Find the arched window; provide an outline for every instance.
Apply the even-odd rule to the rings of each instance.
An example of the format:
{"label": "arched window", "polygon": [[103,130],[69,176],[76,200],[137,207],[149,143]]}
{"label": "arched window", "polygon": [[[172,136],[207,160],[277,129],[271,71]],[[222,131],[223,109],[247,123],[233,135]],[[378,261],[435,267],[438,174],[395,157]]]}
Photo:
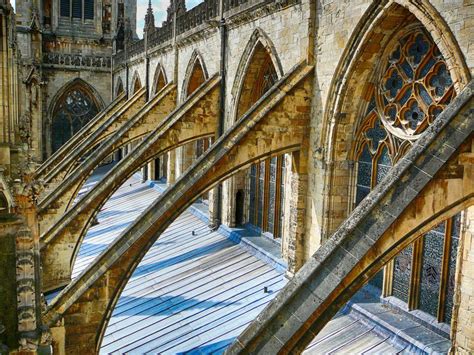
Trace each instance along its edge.
{"label": "arched window", "polygon": [[187,85],[186,92],[187,96],[190,96],[198,87],[204,83],[206,79],[204,70],[202,66],[201,62],[198,57],[197,57],[194,63],[190,78],[189,79]]}
{"label": "arched window", "polygon": [[53,111],[52,124],[52,150],[53,152],[60,148],[63,144],[77,132],[99,112],[100,105],[90,91],[80,83],[78,83],[71,86],[58,100]]}
{"label": "arched window", "polygon": [[155,95],[166,85],[166,80],[165,75],[163,69],[160,64],[158,66],[155,73],[154,78],[152,89],[152,93]]}
{"label": "arched window", "polygon": [[257,102],[263,94],[271,88],[273,84],[277,81],[278,77],[277,73],[272,61],[271,57],[266,49],[261,42],[257,42],[250,62],[247,68],[247,71],[243,81],[239,100],[237,108],[237,117],[241,117],[253,104]]}
{"label": "arched window", "polygon": [[132,90],[132,95],[134,94],[142,88],[142,87],[141,83],[140,78],[137,72],[136,71],[134,77],[133,81]]}
{"label": "arched window", "polygon": [[[281,237],[282,211],[283,199],[284,191],[283,186],[285,166],[284,155],[267,159],[250,167],[248,175],[248,221],[253,225],[257,227],[263,232],[267,232],[271,234],[276,238]],[[278,78],[277,73],[270,55],[261,42],[257,42],[255,47],[244,77],[237,109],[238,118],[249,110],[251,106],[257,102],[276,82]]]}
{"label": "arched window", "polygon": [[[453,84],[444,59],[430,36],[421,28],[415,27],[402,34],[389,48],[389,53],[376,83],[372,89],[367,109],[358,130],[357,151],[355,204],[359,203],[387,174],[391,166],[401,158],[411,145],[449,103],[454,95]],[[453,277],[456,264],[456,257],[460,228],[459,215],[444,222],[405,249],[369,282],[382,291],[385,296],[394,296],[406,303],[409,309],[419,309],[436,317],[439,322],[449,323],[451,319],[452,297],[454,285]]]}

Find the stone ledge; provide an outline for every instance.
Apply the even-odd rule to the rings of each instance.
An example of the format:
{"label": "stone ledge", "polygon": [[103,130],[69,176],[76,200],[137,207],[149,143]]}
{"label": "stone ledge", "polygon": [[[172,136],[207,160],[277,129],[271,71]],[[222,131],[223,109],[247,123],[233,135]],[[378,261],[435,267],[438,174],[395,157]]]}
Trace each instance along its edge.
{"label": "stone ledge", "polygon": [[370,286],[366,286],[353,297],[346,305],[343,312],[372,326],[374,326],[374,330],[384,336],[388,336],[397,344],[404,347],[407,352],[420,354],[429,353],[448,353],[451,346],[451,342],[448,337],[441,335],[426,327],[416,318],[407,314],[407,312],[392,305],[386,302],[381,301],[369,290]]}

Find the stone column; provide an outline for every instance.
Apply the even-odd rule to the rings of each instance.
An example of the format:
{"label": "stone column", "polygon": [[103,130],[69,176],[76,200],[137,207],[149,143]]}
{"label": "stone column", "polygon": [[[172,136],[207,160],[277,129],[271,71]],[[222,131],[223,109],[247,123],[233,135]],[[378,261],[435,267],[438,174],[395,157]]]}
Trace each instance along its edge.
{"label": "stone column", "polygon": [[148,177],[147,165],[144,165],[141,169],[142,178],[141,179],[142,183],[147,182],[145,181],[149,178]]}
{"label": "stone column", "polygon": [[155,180],[155,176],[156,168],[155,160],[149,161],[147,170],[148,172],[148,180]]}
{"label": "stone column", "polygon": [[299,151],[291,154],[291,174],[287,182],[291,189],[286,188],[285,191],[289,199],[289,234],[287,239],[288,245],[287,257],[288,265],[288,273],[293,274],[297,272],[305,262],[304,257],[306,233],[305,223],[308,180],[307,165],[307,152]]}
{"label": "stone column", "polygon": [[168,154],[167,165],[167,184],[173,184],[176,180],[176,150],[171,150],[171,151],[166,154]]}
{"label": "stone column", "polygon": [[462,234],[457,263],[455,299],[454,302],[453,321],[451,327],[453,347],[452,351],[457,354],[472,354],[474,351],[474,206],[470,206],[465,214],[465,229]]}
{"label": "stone column", "polygon": [[195,142],[191,142],[182,146],[182,150],[181,169],[181,174],[183,174],[192,164],[195,159]]}

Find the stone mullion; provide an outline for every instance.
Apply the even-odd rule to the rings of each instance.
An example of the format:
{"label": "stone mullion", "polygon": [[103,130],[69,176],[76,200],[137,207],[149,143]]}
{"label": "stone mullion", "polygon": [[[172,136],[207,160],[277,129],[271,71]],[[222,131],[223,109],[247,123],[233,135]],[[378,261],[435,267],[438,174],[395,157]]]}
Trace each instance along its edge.
{"label": "stone mullion", "polygon": [[298,152],[292,153],[292,164],[290,199],[290,212],[289,210],[290,227],[288,241],[288,272],[292,274],[296,273],[304,263],[304,252],[306,205],[306,195],[308,184],[308,178],[306,161],[302,161],[308,158],[300,151]]}
{"label": "stone mullion", "polygon": [[391,296],[393,292],[393,287],[394,265],[394,258],[387,263],[383,269],[383,285],[382,296],[385,297]]}
{"label": "stone mullion", "polygon": [[176,150],[174,149],[166,153],[168,154],[167,165],[167,183],[168,185],[173,184],[176,180]]}
{"label": "stone mullion", "polygon": [[411,278],[409,287],[408,302],[408,309],[411,310],[418,308],[419,299],[420,285],[421,277],[421,273],[423,258],[423,239],[426,236],[422,236],[413,243],[412,262]]}
{"label": "stone mullion", "polygon": [[449,218],[446,222],[445,227],[445,234],[443,250],[443,254],[441,270],[440,284],[438,306],[437,314],[437,318],[439,322],[444,322],[445,314],[445,310],[446,294],[448,285],[449,269],[449,265],[450,253],[452,237],[452,229],[453,219]]}

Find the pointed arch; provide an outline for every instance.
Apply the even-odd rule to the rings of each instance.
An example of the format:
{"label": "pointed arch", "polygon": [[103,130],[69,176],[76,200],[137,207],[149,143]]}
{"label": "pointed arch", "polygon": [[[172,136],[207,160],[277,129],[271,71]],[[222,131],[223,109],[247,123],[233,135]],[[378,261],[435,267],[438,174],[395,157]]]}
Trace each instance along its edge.
{"label": "pointed arch", "polygon": [[130,94],[132,95],[142,88],[142,85],[140,77],[138,71],[135,71],[132,77],[131,85],[131,89]]}
{"label": "pointed arch", "polygon": [[124,92],[124,88],[122,78],[120,77],[118,77],[115,87],[115,97],[117,97],[122,93]]}
{"label": "pointed arch", "polygon": [[167,80],[166,73],[161,63],[158,63],[158,64],[155,71],[153,80],[152,85],[151,96],[153,96],[157,93],[167,84]]}
{"label": "pointed arch", "polygon": [[55,95],[52,100],[48,111],[48,119],[45,123],[44,135],[46,144],[46,155],[49,156],[77,132],[100,112],[105,106],[104,102],[95,88],[80,78],[76,78],[63,86]]}
{"label": "pointed arch", "polygon": [[[459,47],[444,20],[431,5],[424,1],[420,1],[416,9],[405,0],[387,3],[373,3],[355,28],[333,76],[324,111],[319,140],[316,144],[321,147],[322,157],[328,169],[321,178],[325,180],[329,192],[322,211],[322,215],[333,209],[332,202],[336,192],[332,191],[331,182],[335,173],[347,177],[347,191],[336,195],[346,201],[350,196],[354,196],[354,186],[351,186],[352,173],[350,167],[357,158],[356,144],[354,140],[361,120],[371,105],[372,93],[377,84],[378,77],[383,69],[383,59],[398,34],[411,28],[418,27],[428,34],[446,61],[449,74],[453,80],[455,92],[459,92],[470,80],[470,74]],[[324,220],[322,235],[327,237],[340,224],[352,205],[347,201],[345,214],[337,212],[338,218],[328,218]],[[439,23],[440,27],[435,27],[433,23]]]}
{"label": "pointed arch", "polygon": [[[232,105],[233,111],[231,115],[234,121],[244,112],[239,112],[239,104],[242,100],[242,94],[244,91],[245,79],[248,75],[252,61],[255,61],[255,56],[261,56],[267,65],[272,64],[275,73],[278,79],[283,75],[283,68],[274,45],[268,35],[261,29],[257,27],[252,34],[247,44],[243,53],[237,69],[231,93],[233,100]],[[247,109],[252,105],[245,105]]]}
{"label": "pointed arch", "polygon": [[[357,97],[362,97],[373,89],[374,77],[378,70],[377,66],[383,53],[376,48],[385,48],[395,34],[410,25],[417,23],[420,27],[424,28],[431,37],[446,61],[449,73],[453,80],[455,90],[458,94],[471,79],[470,72],[455,38],[445,21],[433,6],[426,1],[420,1],[416,6],[405,0],[398,0],[386,5],[372,4],[356,27],[339,63],[331,84],[324,117],[321,144],[329,148],[326,152],[326,160],[330,161],[335,153],[332,149],[336,140],[338,122],[332,118],[337,117],[348,107],[352,106]],[[385,23],[397,23],[398,26],[385,26],[383,31],[378,31]],[[358,114],[368,105],[358,102]],[[367,47],[372,43],[378,43],[371,50]],[[367,70],[370,64],[376,70]],[[368,83],[364,88],[360,83]]]}
{"label": "pointed arch", "polygon": [[181,100],[183,100],[190,95],[203,83],[209,78],[208,73],[202,56],[199,51],[195,49],[192,54],[187,67],[185,74],[181,96]]}
{"label": "pointed arch", "polygon": [[[385,4],[372,4],[357,26],[333,77],[323,119],[321,146],[325,148],[325,166],[329,167],[323,176],[326,186],[324,206],[321,215],[325,217],[322,236],[329,236],[340,224],[354,207],[389,173],[391,166],[399,160],[453,98],[470,80],[462,55],[448,29],[443,39],[438,28],[433,28],[432,21],[444,23],[434,9],[423,1],[417,2],[424,10],[415,9],[404,0]],[[401,255],[392,260],[369,282],[378,289],[382,296],[393,296],[406,303],[410,309],[420,309],[431,314],[439,322],[450,322],[450,315],[444,316],[444,302],[450,298],[444,292],[439,291],[439,299],[433,296],[429,313],[418,300],[417,291],[410,295],[400,290],[420,290],[420,279],[412,273],[408,276],[397,264]],[[459,234],[459,223],[457,231],[440,228],[427,232],[434,237],[421,239],[402,253],[416,256],[412,260],[414,270],[422,270],[421,257],[424,249],[441,254],[440,245],[431,240],[450,240],[451,234]],[[450,264],[444,259],[435,266],[454,272],[456,264]],[[441,290],[437,280],[433,285]],[[446,223],[450,225],[454,223],[451,218]],[[455,62],[455,58],[461,58],[459,62]]]}

